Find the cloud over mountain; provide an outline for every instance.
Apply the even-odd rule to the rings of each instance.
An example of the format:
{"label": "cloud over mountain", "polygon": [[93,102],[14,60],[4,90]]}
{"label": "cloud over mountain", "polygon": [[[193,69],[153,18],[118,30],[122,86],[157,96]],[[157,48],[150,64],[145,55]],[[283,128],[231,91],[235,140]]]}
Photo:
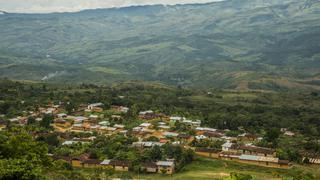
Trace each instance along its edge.
{"label": "cloud over mountain", "polygon": [[85,9],[107,8],[116,7],[123,7],[135,5],[144,5],[163,4],[170,5],[177,4],[200,3],[205,3],[219,1],[223,0],[9,0],[11,1],[5,0],[0,0],[0,9],[5,11],[12,12],[36,13],[59,12],[70,12],[79,11]]}

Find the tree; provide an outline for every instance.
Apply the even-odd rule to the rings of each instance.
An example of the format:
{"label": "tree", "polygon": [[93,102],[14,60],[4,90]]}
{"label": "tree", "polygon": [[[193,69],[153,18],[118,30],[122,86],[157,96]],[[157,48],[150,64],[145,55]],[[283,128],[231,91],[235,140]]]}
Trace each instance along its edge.
{"label": "tree", "polygon": [[150,158],[152,161],[161,160],[162,156],[162,154],[161,150],[159,146],[155,146],[151,149],[150,154]]}
{"label": "tree", "polygon": [[158,138],[154,136],[151,136],[145,139],[145,141],[159,142],[159,138]]}
{"label": "tree", "polygon": [[50,135],[42,136],[38,137],[37,139],[38,141],[42,141],[46,143],[51,146],[58,146],[60,142],[57,135],[55,134],[48,134]]}
{"label": "tree", "polygon": [[271,146],[276,147],[278,138],[279,138],[280,134],[281,133],[279,129],[275,128],[271,128],[273,129],[268,130],[265,135],[264,137],[264,141],[265,140],[268,142],[272,142],[273,145]]}
{"label": "tree", "polygon": [[29,118],[28,116],[27,124],[29,125],[37,123],[36,122],[35,118],[31,116]]}
{"label": "tree", "polygon": [[1,136],[0,141],[0,157],[2,158],[0,161],[0,179],[44,179],[41,175],[42,169],[51,165],[49,158],[47,155],[48,151],[47,147],[45,144],[34,141],[30,135],[24,130],[20,128],[13,128]]}
{"label": "tree", "polygon": [[69,102],[69,104],[68,102],[65,108],[66,110],[70,115],[74,110],[75,108],[75,105],[73,103]]}
{"label": "tree", "polygon": [[41,122],[40,120],[40,126],[44,127],[45,128],[49,128],[51,123],[52,123],[52,122],[54,118],[52,115],[44,115],[43,119],[42,120]]}
{"label": "tree", "polygon": [[10,159],[0,160],[0,179],[12,180],[21,179],[31,180],[36,179],[42,179],[45,177],[42,177],[41,173],[42,171],[41,166],[39,166],[37,162],[32,161],[22,158],[24,159]]}

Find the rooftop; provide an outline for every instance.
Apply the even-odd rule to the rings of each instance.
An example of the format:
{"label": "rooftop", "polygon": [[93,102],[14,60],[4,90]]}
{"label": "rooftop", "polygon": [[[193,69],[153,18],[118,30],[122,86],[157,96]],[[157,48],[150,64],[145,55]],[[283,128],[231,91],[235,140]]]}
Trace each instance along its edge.
{"label": "rooftop", "polygon": [[170,167],[174,165],[174,162],[170,161],[159,161],[155,163],[157,164],[155,165],[160,166],[166,166]]}

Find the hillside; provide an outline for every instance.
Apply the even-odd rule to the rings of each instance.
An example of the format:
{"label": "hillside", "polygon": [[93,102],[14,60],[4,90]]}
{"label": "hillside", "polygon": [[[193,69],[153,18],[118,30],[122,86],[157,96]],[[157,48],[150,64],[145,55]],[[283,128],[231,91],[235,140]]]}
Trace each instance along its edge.
{"label": "hillside", "polygon": [[[23,83],[0,79],[0,179],[110,179],[114,178],[129,179],[172,179],[177,180],[188,179],[235,179],[227,177],[235,173],[251,177],[242,179],[255,179],[259,180],[280,179],[319,180],[320,172],[317,165],[302,159],[307,155],[311,157],[320,157],[320,124],[319,120],[320,112],[320,93],[300,93],[238,92],[215,90],[208,94],[206,91],[174,87],[157,83],[123,83],[112,86],[99,86],[84,84],[75,86],[50,83]],[[232,138],[235,146],[246,146],[252,144],[263,149],[276,150],[276,156],[268,154],[273,161],[275,157],[292,162],[293,166],[273,168],[267,164],[238,162],[236,153],[231,160],[222,159],[212,156],[197,153],[199,149],[216,150],[221,151],[221,145]],[[139,168],[146,162],[159,160],[175,159],[176,167],[173,175],[166,175],[162,173],[148,173]],[[98,164],[107,158],[113,160],[127,160],[131,165],[128,172],[115,169],[111,167],[104,167]],[[81,157],[97,162],[95,166],[77,166],[71,161]],[[148,133],[144,135],[134,133],[135,129],[143,124],[153,124],[146,129],[152,130],[152,134]],[[166,132],[189,135],[192,141],[182,141],[179,137],[165,136]],[[196,140],[199,135],[208,136],[208,130],[222,135],[215,138]],[[154,147],[134,146],[136,142],[160,143]],[[87,107],[98,103],[94,102],[101,102],[100,110],[88,111]],[[154,115],[151,119],[140,114],[147,109],[152,111]],[[121,129],[106,132],[102,127],[122,126]],[[186,121],[171,121],[169,117],[185,117],[191,120]],[[85,125],[90,121],[90,128],[76,129],[75,124]],[[197,118],[202,122],[200,127],[187,124],[189,121],[196,122]],[[76,118],[87,118],[86,122],[75,123]],[[255,139],[243,139],[243,134],[250,134]],[[163,130],[159,123],[168,125],[170,130]],[[120,107],[127,108],[128,112],[118,111]],[[155,156],[155,148],[159,149],[160,156]],[[161,145],[159,138],[165,139],[166,143]],[[47,114],[45,112],[54,110],[54,112]],[[232,150],[241,153],[241,149]],[[285,133],[290,131],[293,135]],[[108,122],[108,126],[102,125]],[[97,116],[95,120],[90,119]]]}
{"label": "hillside", "polygon": [[19,14],[7,13],[0,15],[0,76],[14,79],[53,82],[77,83],[86,82],[102,84],[130,80],[160,81],[168,84],[198,87],[210,87],[242,90],[255,89],[285,91],[290,89],[307,90],[320,90],[320,2],[316,0],[226,0],[228,1],[204,4],[166,6],[158,5],[129,7],[125,8],[89,10],[73,13],[31,14]]}

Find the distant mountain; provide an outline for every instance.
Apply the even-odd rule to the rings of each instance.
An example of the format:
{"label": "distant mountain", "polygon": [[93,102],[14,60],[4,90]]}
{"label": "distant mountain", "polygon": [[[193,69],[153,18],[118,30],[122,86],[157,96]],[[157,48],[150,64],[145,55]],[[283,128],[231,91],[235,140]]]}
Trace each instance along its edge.
{"label": "distant mountain", "polygon": [[0,76],[18,79],[52,82],[81,83],[109,83],[136,79],[150,81],[159,81],[171,84],[196,87],[209,87],[245,90],[253,89],[274,90],[302,89],[307,90],[320,90],[320,2],[316,0],[230,0],[216,3],[167,6],[159,5],[108,9],[88,10],[75,13],[31,14],[7,14],[0,16]]}

